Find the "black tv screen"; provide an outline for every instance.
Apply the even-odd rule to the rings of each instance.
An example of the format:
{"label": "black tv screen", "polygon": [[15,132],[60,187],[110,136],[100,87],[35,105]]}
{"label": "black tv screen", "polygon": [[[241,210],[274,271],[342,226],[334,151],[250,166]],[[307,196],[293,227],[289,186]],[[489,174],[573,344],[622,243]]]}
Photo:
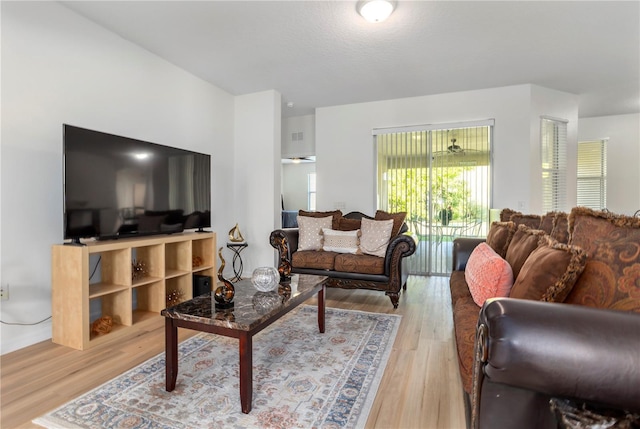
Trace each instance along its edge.
{"label": "black tv screen", "polygon": [[64,158],[64,238],[79,242],[79,238],[111,239],[139,235],[168,234],[190,229],[201,229],[211,227],[210,212],[210,155],[90,130],[63,124]]}

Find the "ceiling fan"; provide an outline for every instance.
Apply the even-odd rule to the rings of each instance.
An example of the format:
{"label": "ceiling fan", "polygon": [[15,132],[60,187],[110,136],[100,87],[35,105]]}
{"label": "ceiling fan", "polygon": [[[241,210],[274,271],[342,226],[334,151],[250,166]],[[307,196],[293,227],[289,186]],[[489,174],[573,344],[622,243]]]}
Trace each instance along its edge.
{"label": "ceiling fan", "polygon": [[446,150],[442,150],[433,152],[433,160],[435,157],[453,155],[465,155],[465,149],[456,143],[458,141],[455,137],[450,140],[451,143]]}

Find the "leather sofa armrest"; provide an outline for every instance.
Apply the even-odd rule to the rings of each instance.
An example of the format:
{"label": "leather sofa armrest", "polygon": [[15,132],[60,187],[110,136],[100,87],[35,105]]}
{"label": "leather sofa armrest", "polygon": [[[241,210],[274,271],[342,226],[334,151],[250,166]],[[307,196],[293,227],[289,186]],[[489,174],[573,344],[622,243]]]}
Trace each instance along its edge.
{"label": "leather sofa armrest", "polygon": [[[474,383],[480,383],[483,377],[494,383],[500,383],[552,396],[571,398],[635,412],[640,411],[640,314],[574,305],[504,298],[487,300],[479,316],[476,346],[477,361],[474,372]],[[492,399],[481,397],[480,402]]]}
{"label": "leather sofa armrest", "polygon": [[[397,235],[390,241],[385,254],[385,275],[390,276],[393,268],[393,264],[401,264],[399,259],[410,256],[416,251],[416,243],[414,238],[412,235],[405,233],[401,233]],[[394,257],[398,259],[398,261],[394,263]]]}
{"label": "leather sofa armrest", "polygon": [[475,248],[481,243],[486,241],[486,238],[481,238],[462,237],[454,239],[453,244],[452,267],[453,271],[464,271],[470,255]]}

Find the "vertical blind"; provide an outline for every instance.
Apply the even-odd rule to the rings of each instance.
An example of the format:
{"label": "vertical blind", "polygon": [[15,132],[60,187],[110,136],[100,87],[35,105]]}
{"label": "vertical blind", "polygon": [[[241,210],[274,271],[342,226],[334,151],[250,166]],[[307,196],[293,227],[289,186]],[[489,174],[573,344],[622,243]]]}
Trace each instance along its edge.
{"label": "vertical blind", "polygon": [[566,209],[566,170],[567,158],[566,154],[567,134],[567,122],[555,119],[541,118],[541,143],[543,211],[561,211]]}
{"label": "vertical blind", "polygon": [[607,163],[606,140],[598,140],[596,141],[587,141],[578,143],[577,182],[577,205],[583,206],[598,210],[606,208],[606,189]]}
{"label": "vertical blind", "polygon": [[[468,124],[456,124],[452,127],[422,126],[375,130],[377,181],[377,208],[386,211],[407,213],[406,221],[411,232],[418,241],[417,252],[408,259],[406,268],[410,274],[448,274],[451,270],[452,240],[459,236],[484,236],[488,227],[490,200],[490,174],[491,132],[493,120]],[[442,216],[443,210],[451,213],[449,221],[443,222]]]}

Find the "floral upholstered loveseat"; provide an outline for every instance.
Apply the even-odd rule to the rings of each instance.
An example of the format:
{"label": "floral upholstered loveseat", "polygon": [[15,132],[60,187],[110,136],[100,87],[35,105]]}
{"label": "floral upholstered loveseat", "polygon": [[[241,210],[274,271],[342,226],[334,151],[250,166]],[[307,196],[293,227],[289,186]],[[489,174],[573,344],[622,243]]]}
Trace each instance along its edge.
{"label": "floral upholstered loveseat", "polygon": [[[557,429],[559,416],[551,410],[550,401],[570,401],[580,407],[606,408],[609,415],[618,414],[620,419],[636,419],[634,424],[640,424],[640,218],[577,207],[569,213],[551,213],[544,216],[525,215],[515,212],[504,211],[502,221],[492,224],[487,239],[458,239],[454,242],[453,269],[450,282],[457,352],[467,410],[468,427],[479,428]],[[510,266],[492,278],[489,286],[478,286],[477,270],[485,274],[494,268],[478,264],[477,257],[485,244],[496,253],[489,257],[500,267]],[[512,276],[512,286],[504,288],[494,287],[497,282],[509,283],[509,269]]]}
{"label": "floral upholstered loveseat", "polygon": [[301,210],[297,219],[299,228],[286,228],[274,230],[270,236],[270,243],[277,250],[278,268],[284,281],[290,273],[309,274],[327,276],[326,286],[350,289],[366,289],[382,291],[389,297],[394,307],[398,307],[400,292],[402,288],[406,289],[407,272],[403,267],[403,260],[415,252],[416,244],[412,236],[405,234],[408,228],[404,222],[405,213],[389,213],[378,210],[373,218],[359,212],[352,212],[343,216],[341,211],[321,212],[309,212]]}

